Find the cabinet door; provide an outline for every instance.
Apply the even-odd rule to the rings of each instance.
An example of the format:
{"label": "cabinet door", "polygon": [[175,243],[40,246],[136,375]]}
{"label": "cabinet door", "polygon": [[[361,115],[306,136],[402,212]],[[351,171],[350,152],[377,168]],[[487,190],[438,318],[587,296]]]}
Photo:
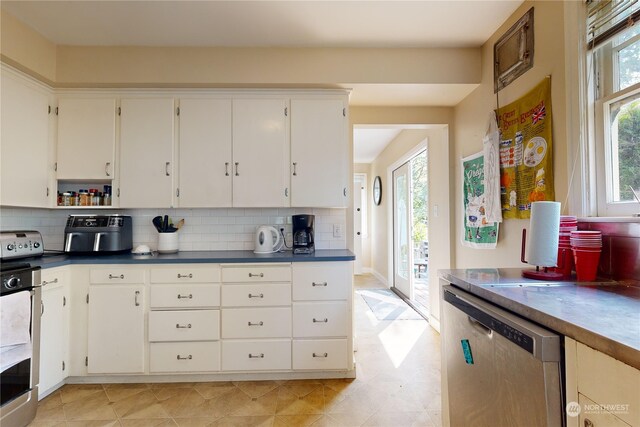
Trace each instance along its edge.
{"label": "cabinet door", "polygon": [[144,315],[144,285],[99,285],[90,287],[89,294],[88,350],[88,373],[144,373]]}
{"label": "cabinet door", "polygon": [[347,195],[349,167],[347,120],[344,114],[345,105],[342,99],[293,99],[291,103],[291,207],[346,207],[348,203]]}
{"label": "cabinet door", "polygon": [[231,186],[232,182],[231,171],[232,165],[231,100],[223,99],[180,99],[179,130],[179,191],[178,202],[180,207],[230,207],[232,203]]}
{"label": "cabinet door", "polygon": [[68,333],[68,291],[67,286],[55,286],[49,285],[43,287],[42,294],[40,352],[40,373],[39,392],[41,396],[57,384],[61,383],[67,375]]}
{"label": "cabinet door", "polygon": [[287,103],[285,99],[241,99],[233,101],[233,205],[237,207],[284,207],[289,205],[288,198],[289,185],[288,168],[289,157],[287,119]]}
{"label": "cabinet door", "polygon": [[60,98],[58,105],[57,179],[90,179],[113,180],[114,168],[116,103],[114,98]]}
{"label": "cabinet door", "polygon": [[120,179],[120,208],[151,208],[172,207],[173,185],[174,100],[169,98],[159,99],[121,99]]}
{"label": "cabinet door", "polygon": [[50,169],[48,160],[49,134],[49,96],[45,91],[3,69],[1,83],[0,146],[1,175],[0,180],[0,205],[28,207],[49,207],[48,182]]}

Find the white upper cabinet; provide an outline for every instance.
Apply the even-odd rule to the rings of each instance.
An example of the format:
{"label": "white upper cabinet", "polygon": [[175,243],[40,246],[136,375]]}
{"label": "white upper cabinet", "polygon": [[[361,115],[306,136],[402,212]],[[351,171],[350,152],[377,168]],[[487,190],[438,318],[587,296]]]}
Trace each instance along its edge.
{"label": "white upper cabinet", "polygon": [[289,157],[287,100],[283,98],[261,98],[257,99],[234,99],[233,107],[233,207],[289,207],[289,184],[288,167]]}
{"label": "white upper cabinet", "polygon": [[341,99],[291,99],[291,207],[348,207],[347,190],[348,186],[349,160],[346,109],[345,101]]}
{"label": "white upper cabinet", "polygon": [[174,98],[126,98],[121,100],[120,157],[120,208],[160,208],[172,206],[173,187],[174,107]]}
{"label": "white upper cabinet", "polygon": [[180,103],[179,126],[179,189],[178,204],[182,207],[232,207],[232,103],[230,99],[189,99],[181,98]]}
{"label": "white upper cabinet", "polygon": [[57,155],[57,179],[66,180],[90,179],[95,180],[113,180],[115,166],[114,162],[116,133],[116,98],[60,98],[58,104],[58,132]]}
{"label": "white upper cabinet", "polygon": [[52,170],[49,161],[49,95],[45,89],[3,68],[1,79],[0,149],[1,176],[0,183],[0,204],[6,206],[49,207],[49,177]]}

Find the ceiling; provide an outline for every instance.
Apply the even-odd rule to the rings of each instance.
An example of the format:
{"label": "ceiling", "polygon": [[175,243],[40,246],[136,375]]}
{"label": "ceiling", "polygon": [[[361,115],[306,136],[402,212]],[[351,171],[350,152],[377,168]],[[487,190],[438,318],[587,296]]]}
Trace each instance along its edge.
{"label": "ceiling", "polygon": [[[0,4],[3,9],[56,44],[71,45],[264,47],[383,48],[453,48],[482,46],[524,0],[362,1],[307,1],[303,0],[287,1],[218,1],[214,0],[132,1],[105,0],[91,1],[14,1],[2,0]],[[345,82],[344,87],[352,88],[350,105],[405,106],[455,106],[478,86],[473,84],[350,84]],[[355,160],[359,163],[370,163],[396,137],[400,129],[356,129],[354,136]]]}

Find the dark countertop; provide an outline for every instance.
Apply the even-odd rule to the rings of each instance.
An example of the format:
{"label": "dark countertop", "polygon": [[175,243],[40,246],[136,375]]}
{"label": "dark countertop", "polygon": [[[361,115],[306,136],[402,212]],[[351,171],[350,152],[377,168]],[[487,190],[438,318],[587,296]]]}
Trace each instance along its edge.
{"label": "dark countertop", "polygon": [[293,255],[291,251],[282,252],[271,254],[255,254],[251,251],[183,251],[172,254],[134,255],[130,253],[118,254],[88,255],[49,255],[19,260],[23,262],[28,262],[35,266],[39,266],[44,269],[67,265],[90,264],[171,264],[202,263],[273,263],[304,262],[351,261],[355,259],[355,255],[351,251],[344,249],[336,250],[316,250],[314,254],[306,255],[297,254]]}
{"label": "dark countertop", "polygon": [[521,316],[600,351],[640,370],[640,288],[638,281],[618,282],[608,281],[589,283],[538,281],[521,277],[521,269],[477,269],[439,270],[439,276],[456,286]]}

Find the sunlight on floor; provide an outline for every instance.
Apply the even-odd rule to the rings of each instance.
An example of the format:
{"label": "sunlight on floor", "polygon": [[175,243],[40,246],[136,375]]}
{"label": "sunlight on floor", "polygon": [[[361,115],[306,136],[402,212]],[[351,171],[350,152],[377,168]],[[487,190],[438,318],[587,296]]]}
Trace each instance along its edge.
{"label": "sunlight on floor", "polygon": [[419,340],[421,336],[429,326],[426,321],[405,321],[401,324],[394,322],[390,323],[387,328],[380,332],[378,336],[388,356],[396,368],[400,366]]}

